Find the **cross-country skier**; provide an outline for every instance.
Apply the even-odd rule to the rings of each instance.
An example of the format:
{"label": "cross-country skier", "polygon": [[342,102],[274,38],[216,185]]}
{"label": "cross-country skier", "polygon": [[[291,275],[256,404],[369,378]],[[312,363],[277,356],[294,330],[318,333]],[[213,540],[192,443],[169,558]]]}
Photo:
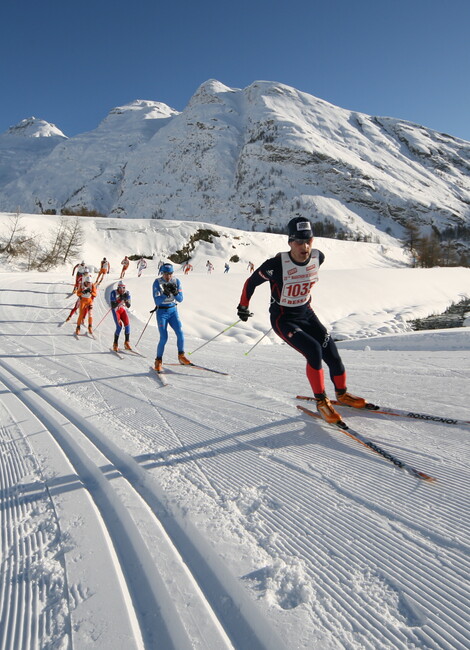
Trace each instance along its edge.
{"label": "cross-country skier", "polygon": [[72,272],[72,276],[76,275],[75,276],[75,283],[73,293],[77,292],[80,284],[84,275],[88,274],[89,270],[84,261],[82,259],[81,263],[75,265]]}
{"label": "cross-country skier", "polygon": [[84,276],[81,285],[76,293],[80,299],[79,315],[76,330],[76,334],[79,335],[81,325],[85,320],[88,315],[88,332],[92,335],[92,325],[93,319],[92,317],[93,301],[97,294],[96,286],[92,281],[91,276]]}
{"label": "cross-country skier", "polygon": [[115,322],[116,328],[114,337],[113,350],[118,351],[118,339],[123,326],[124,326],[125,336],[125,340],[124,347],[129,350],[132,349],[129,341],[130,335],[130,325],[129,316],[126,308],[130,308],[131,298],[129,291],[126,291],[126,287],[122,281],[119,281],[117,288],[112,290],[110,295],[110,299],[113,317]]}
{"label": "cross-country skier", "polygon": [[185,275],[186,275],[190,273],[193,269],[193,267],[188,261],[184,263],[183,270]]}
{"label": "cross-country skier", "polygon": [[270,281],[271,293],[270,316],[272,328],[279,337],[305,357],[307,361],[306,374],[313,391],[319,414],[329,423],[339,422],[341,418],[326,395],[322,362],[326,362],[336,392],[337,400],[345,404],[358,408],[364,408],[366,401],[347,392],[345,369],[336,346],[325,326],[321,323],[311,307],[311,289],[318,279],[318,271],[325,258],[323,252],[312,248],[313,234],[311,223],[306,218],[296,217],[288,223],[288,239],[290,251],[279,253],[274,257],[267,260],[246,280],[238,307],[238,317],[245,322],[252,315],[249,310],[249,302],[257,286],[267,281]]}
{"label": "cross-country skier", "polygon": [[142,257],[138,260],[137,265],[138,277],[140,277],[143,271],[147,268],[147,264],[146,260]]}
{"label": "cross-country skier", "polygon": [[105,256],[101,261],[100,264],[100,269],[96,280],[96,284],[99,285],[106,274],[109,274],[110,270],[110,264],[108,260],[107,260]]}
{"label": "cross-country skier", "polygon": [[162,373],[162,361],[164,349],[168,338],[168,325],[170,325],[175,332],[177,338],[178,358],[180,364],[185,365],[190,365],[190,361],[186,358],[184,350],[184,336],[181,323],[178,312],[177,303],[183,302],[183,296],[182,287],[179,279],[173,277],[174,269],[173,264],[166,263],[161,266],[160,270],[161,276],[155,279],[153,286],[153,296],[156,307],[156,318],[160,336],[157,348],[155,363],[155,370]]}
{"label": "cross-country skier", "polygon": [[129,266],[130,262],[129,258],[126,255],[121,262],[122,268],[121,272],[120,279],[123,279],[127,270]]}

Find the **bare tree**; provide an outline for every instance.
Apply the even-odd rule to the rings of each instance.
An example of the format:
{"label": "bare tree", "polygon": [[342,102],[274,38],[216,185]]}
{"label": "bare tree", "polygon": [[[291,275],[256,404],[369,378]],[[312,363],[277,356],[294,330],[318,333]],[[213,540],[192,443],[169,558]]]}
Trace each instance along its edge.
{"label": "bare tree", "polygon": [[18,210],[17,213],[9,218],[9,225],[7,235],[2,246],[2,249],[9,257],[13,257],[25,254],[27,251],[28,244],[33,240],[30,236],[26,235],[25,228],[21,223],[21,215]]}
{"label": "bare tree", "polygon": [[64,245],[63,256],[62,260],[64,264],[68,259],[77,257],[84,242],[84,235],[78,218],[76,218],[72,221],[67,223],[64,239]]}
{"label": "bare tree", "polygon": [[78,218],[71,221],[65,217],[60,219],[56,228],[52,233],[50,244],[48,248],[43,250],[37,261],[37,265],[40,270],[48,270],[60,263],[65,263],[70,257],[74,257],[78,254],[83,243],[83,233]]}

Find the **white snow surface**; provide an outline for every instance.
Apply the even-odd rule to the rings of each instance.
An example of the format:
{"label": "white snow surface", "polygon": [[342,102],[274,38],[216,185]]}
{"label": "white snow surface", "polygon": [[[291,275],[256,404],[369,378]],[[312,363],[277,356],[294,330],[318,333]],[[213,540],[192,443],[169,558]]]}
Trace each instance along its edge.
{"label": "white snow surface", "polygon": [[[470,427],[342,409],[347,423],[390,454],[437,479],[434,483],[421,481],[348,436],[298,411],[296,395],[311,395],[303,358],[269,332],[267,286],[259,287],[250,306],[255,317],[237,325],[236,308],[250,261],[256,264],[288,246],[284,236],[243,232],[195,222],[82,219],[85,236],[83,258],[93,268],[107,255],[112,271],[100,287],[94,310],[95,338],[73,338],[74,323],[63,323],[73,303],[71,265],[48,273],[27,272],[4,259],[1,277],[2,350],[0,360],[0,648],[86,649],[117,650],[168,648],[310,649],[469,648],[469,453]],[[470,328],[411,333],[407,320],[440,311],[470,294],[469,268],[411,269],[398,247],[317,239],[314,244],[327,255],[313,294],[313,307],[335,335],[347,369],[349,390],[380,405],[469,422]],[[157,340],[151,291],[158,261],[181,247],[199,227],[210,227],[221,234],[212,244],[198,241],[192,259],[194,270],[186,277],[176,265],[185,296],[179,308],[191,361],[229,375],[179,366],[172,331],[164,354],[164,386],[152,369]],[[144,356],[110,353],[114,329],[107,299],[118,278],[123,255],[155,255],[140,279],[133,261],[124,281],[132,294],[131,341]],[[22,222],[46,238],[55,217],[30,217]],[[241,258],[225,275],[222,266],[235,253]],[[0,234],[4,234],[9,215],[0,215]],[[207,258],[216,266],[212,275],[204,270]]]}

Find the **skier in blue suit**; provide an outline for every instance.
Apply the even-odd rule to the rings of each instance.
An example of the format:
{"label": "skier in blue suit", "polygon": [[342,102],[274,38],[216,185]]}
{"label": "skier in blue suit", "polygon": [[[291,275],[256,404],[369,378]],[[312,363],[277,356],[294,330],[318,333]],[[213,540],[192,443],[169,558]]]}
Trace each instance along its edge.
{"label": "skier in blue suit", "polygon": [[184,350],[184,336],[182,328],[182,324],[178,313],[177,304],[183,302],[183,295],[181,283],[179,279],[173,277],[174,270],[173,265],[169,263],[165,263],[159,268],[160,276],[156,278],[153,284],[153,296],[156,307],[156,318],[160,336],[157,348],[155,363],[155,370],[158,372],[163,372],[162,361],[164,349],[168,339],[168,324],[172,327],[177,337],[178,357],[179,363],[183,365],[191,365],[191,362],[186,358]]}

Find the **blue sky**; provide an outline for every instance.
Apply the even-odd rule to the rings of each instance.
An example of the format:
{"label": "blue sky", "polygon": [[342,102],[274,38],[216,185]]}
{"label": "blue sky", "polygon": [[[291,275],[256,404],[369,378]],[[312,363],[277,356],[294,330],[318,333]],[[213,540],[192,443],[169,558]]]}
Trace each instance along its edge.
{"label": "blue sky", "polygon": [[229,87],[244,88],[256,80],[279,81],[344,108],[369,114],[402,118],[470,141],[470,118],[469,47],[470,0],[277,0],[239,0],[230,4],[223,0],[164,2],[157,0],[79,0],[44,0],[40,3],[29,0],[5,0],[0,11],[0,133],[32,114],[55,124],[69,137],[96,128],[112,108],[139,99],[161,101],[181,111],[202,82],[213,77]]}

